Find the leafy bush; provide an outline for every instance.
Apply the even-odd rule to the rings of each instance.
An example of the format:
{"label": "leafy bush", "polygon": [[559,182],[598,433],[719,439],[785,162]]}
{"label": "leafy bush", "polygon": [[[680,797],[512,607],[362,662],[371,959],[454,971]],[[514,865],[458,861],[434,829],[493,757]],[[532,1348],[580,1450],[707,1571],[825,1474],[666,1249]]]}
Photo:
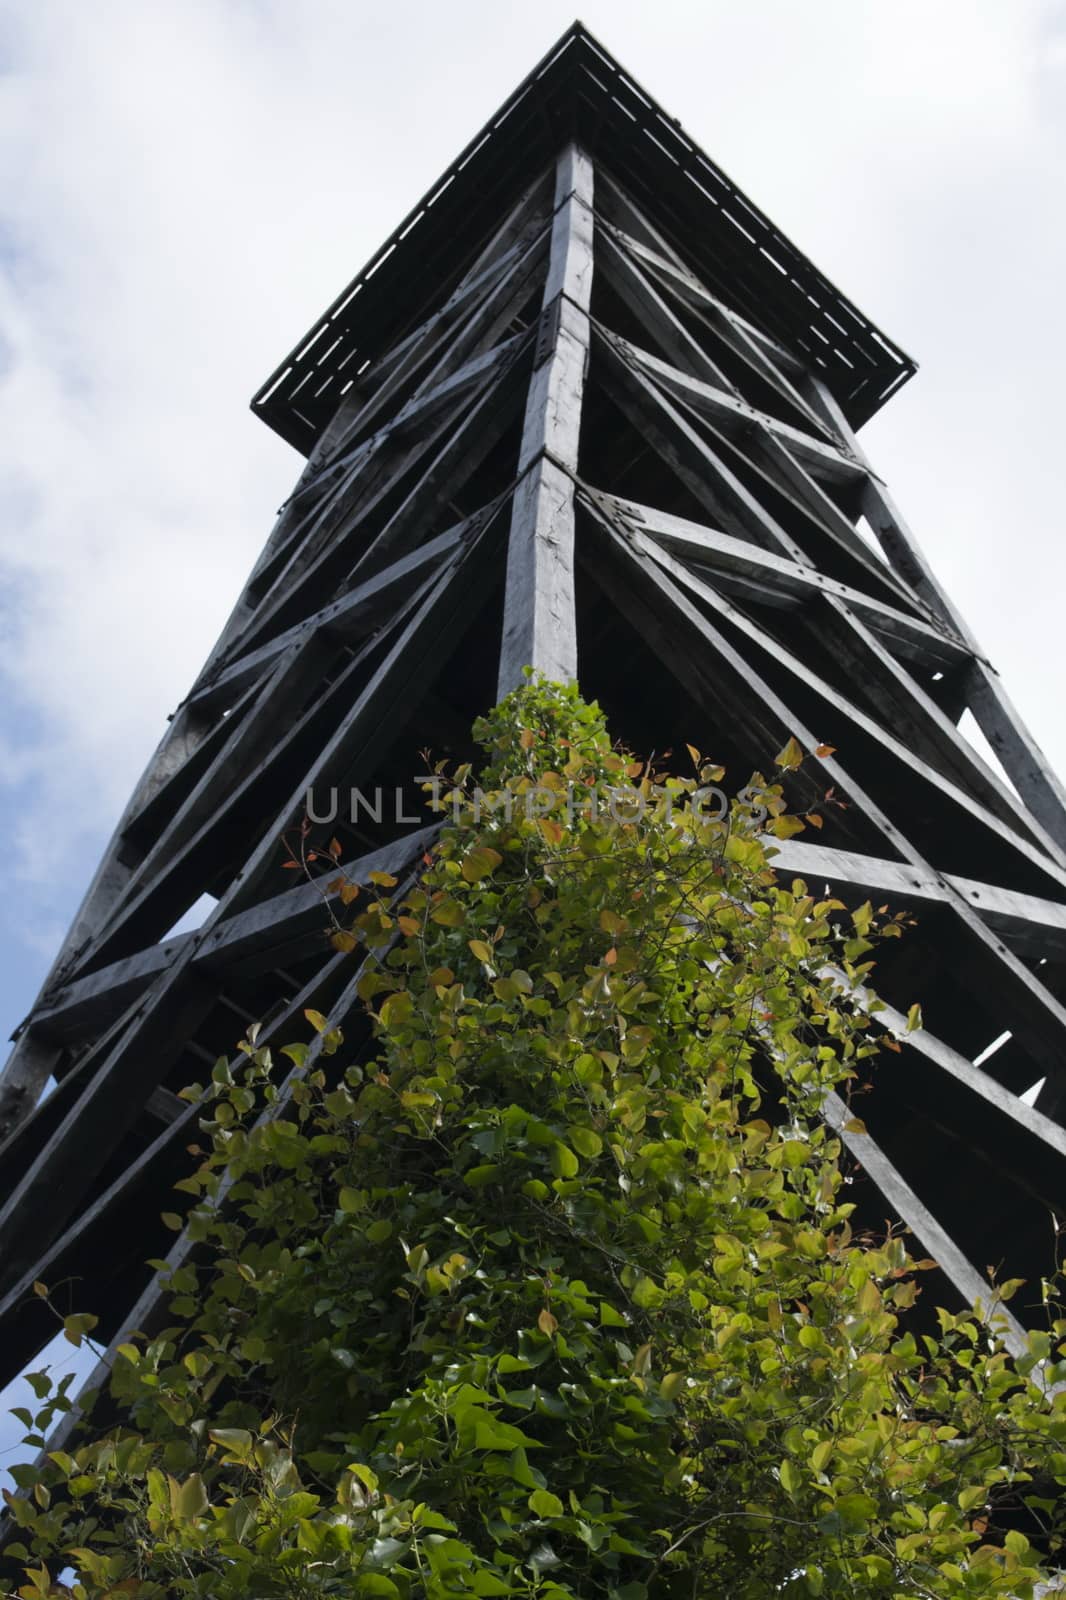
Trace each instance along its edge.
{"label": "leafy bush", "polygon": [[[731,1596],[1029,1596],[1041,1570],[1013,1511],[1023,1499],[1053,1561],[1059,1521],[1053,1490],[1066,1476],[1066,1400],[1047,1389],[1066,1372],[1039,1334],[1027,1359],[1011,1363],[977,1316],[940,1313],[940,1340],[905,1328],[920,1279],[901,1239],[855,1236],[837,1139],[818,1115],[825,1091],[845,1088],[878,1032],[826,967],[865,975],[874,939],[900,928],[778,883],[768,863],[774,833],[790,830],[780,788],[759,781],[723,822],[687,810],[695,788],[722,775],[659,779],[612,749],[601,716],[571,689],[531,682],[478,726],[487,804],[456,774],[457,813],[420,878],[405,890],[381,874],[367,890],[334,884],[352,922],[336,938],[360,948],[373,1043],[356,1049],[317,1014],[312,1047],[289,1046],[290,1073],[251,1037],[238,1075],[222,1061],[202,1097],[207,1154],[188,1181],[198,1256],[169,1283],[171,1327],[153,1339],[132,1332],[115,1357],[107,1416],[42,1467],[18,1469],[24,1494],[11,1501],[24,1596],[486,1596],[627,1600]],[[603,805],[610,784],[635,786],[641,800]],[[53,1575],[77,1568],[72,1592]]]}

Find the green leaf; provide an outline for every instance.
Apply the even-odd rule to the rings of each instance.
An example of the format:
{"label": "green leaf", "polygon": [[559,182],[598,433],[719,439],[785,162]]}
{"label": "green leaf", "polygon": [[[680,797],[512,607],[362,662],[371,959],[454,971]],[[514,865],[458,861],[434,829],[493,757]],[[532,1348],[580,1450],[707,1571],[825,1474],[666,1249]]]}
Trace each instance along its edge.
{"label": "green leaf", "polygon": [[794,736],[790,736],[785,746],[774,758],[774,763],[777,767],[789,770],[797,768],[801,765],[804,759],[804,752]]}
{"label": "green leaf", "polygon": [[544,1489],[537,1489],[529,1496],[528,1503],[530,1508],[537,1517],[544,1519],[563,1516],[564,1512],[563,1502],[554,1494]]}
{"label": "green leaf", "polygon": [[413,1009],[413,1001],[410,992],[406,990],[399,990],[391,994],[383,1001],[379,1010],[379,1017],[383,1025],[389,1028],[401,1026],[409,1020]]}
{"label": "green leaf", "polygon": [[557,1178],[568,1179],[574,1178],[579,1170],[579,1162],[577,1157],[570,1148],[559,1141],[552,1145],[550,1155],[550,1163],[552,1172]]}
{"label": "green leaf", "polygon": [[83,1337],[90,1332],[97,1324],[99,1319],[95,1316],[84,1313],[69,1315],[64,1319],[63,1332],[68,1341],[77,1347],[81,1346]]}
{"label": "green leaf", "polygon": [[473,1189],[481,1189],[497,1181],[501,1170],[500,1165],[491,1163],[473,1167],[464,1174],[463,1180],[467,1186]]}
{"label": "green leaf", "polygon": [[503,857],[496,849],[480,844],[466,853],[461,864],[461,874],[468,883],[475,883],[490,875],[502,861]]}
{"label": "green leaf", "polygon": [[578,1126],[569,1128],[567,1132],[568,1139],[580,1155],[588,1159],[594,1159],[601,1153],[603,1145],[602,1140],[599,1135],[590,1129]]}
{"label": "green leaf", "polygon": [[355,1593],[360,1596],[374,1597],[374,1600],[400,1600],[401,1592],[392,1579],[380,1572],[363,1572],[357,1576]]}
{"label": "green leaf", "polygon": [[193,1472],[181,1485],[176,1485],[172,1478],[171,1505],[173,1514],[178,1521],[185,1521],[197,1518],[207,1510],[209,1501],[205,1486],[199,1472]]}
{"label": "green leaf", "polygon": [[628,1326],[627,1319],[607,1302],[601,1300],[599,1307],[599,1321],[602,1326],[623,1327]]}
{"label": "green leaf", "polygon": [[254,1442],[252,1434],[248,1430],[236,1428],[213,1428],[208,1430],[210,1439],[224,1450],[228,1456],[239,1462],[247,1460],[251,1452]]}

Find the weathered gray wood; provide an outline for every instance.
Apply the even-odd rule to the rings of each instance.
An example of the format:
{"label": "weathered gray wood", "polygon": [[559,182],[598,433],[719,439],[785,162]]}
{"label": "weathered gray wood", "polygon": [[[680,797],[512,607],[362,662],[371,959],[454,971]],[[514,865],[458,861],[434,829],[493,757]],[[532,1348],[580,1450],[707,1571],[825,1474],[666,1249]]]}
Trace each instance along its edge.
{"label": "weathered gray wood", "polygon": [[303,815],[306,795],[314,786],[356,766],[370,778],[382,753],[393,744],[403,726],[405,711],[425,686],[427,675],[447,657],[447,647],[472,623],[496,574],[486,544],[491,522],[450,558],[404,626],[393,626],[388,649],[370,679],[353,699],[336,727],[249,854],[240,875],[220,902],[207,933],[212,933],[217,924],[264,898],[263,887],[276,859],[277,840]]}
{"label": "weathered gray wood", "polygon": [[[353,391],[355,400],[343,430],[339,431],[324,465],[331,467],[338,455],[345,451],[354,426],[364,429],[368,420],[383,410],[392,394],[419,369],[447,350],[455,361],[463,342],[455,333],[462,316],[478,296],[477,314],[485,312],[485,302],[498,307],[501,287],[513,285],[515,272],[526,263],[532,265],[543,257],[542,240],[546,239],[549,223],[546,193],[543,207],[529,208],[517,239],[501,254],[496,256],[477,273],[468,274],[444,304],[394,346],[373,361],[367,372],[359,377]],[[505,304],[510,307],[512,297],[508,294]]]}
{"label": "weathered gray wood", "polygon": [[[696,304],[709,304],[725,313],[731,322],[742,328],[770,352],[777,366],[790,373],[803,376],[807,371],[806,364],[793,352],[713,295],[619,182],[608,173],[601,173],[599,208],[607,226],[611,227],[620,241],[639,260],[656,270],[665,270],[668,276],[681,283]],[[806,409],[806,401],[800,407]]]}
{"label": "weathered gray wood", "polygon": [[[302,595],[322,584],[324,571],[335,566],[339,552],[359,533],[361,523],[418,463],[443,444],[443,453],[451,456],[463,429],[453,426],[460,413],[484,415],[487,398],[492,398],[506,425],[507,409],[499,403],[498,385],[528,341],[528,335],[518,333],[470,363],[470,382],[463,373],[445,381],[443,400],[430,394],[412,402],[411,420],[424,402],[428,408],[421,427],[403,429],[389,425],[360,444],[330,499],[320,508],[312,526],[288,558],[274,572],[239,640],[240,649],[263,641],[276,631],[279,611],[292,609]],[[352,549],[352,565],[357,565],[358,551]],[[428,480],[432,467],[423,476],[422,485]]]}
{"label": "weathered gray wood", "polygon": [[532,329],[520,337],[513,356],[498,372],[425,464],[407,496],[381,529],[360,551],[353,551],[354,561],[345,581],[352,584],[365,581],[369,576],[397,560],[424,541],[427,529],[441,514],[516,419],[520,411],[523,379],[533,341]]}
{"label": "weathered gray wood", "polygon": [[[219,923],[206,938],[188,933],[169,939],[63,985],[35,1014],[35,1025],[47,1036],[65,1041],[77,1038],[111,1020],[156,978],[180,959],[187,945],[195,945],[191,964],[224,974],[236,970],[243,975],[275,969],[281,961],[294,963],[324,951],[331,925],[325,909],[327,897],[321,883],[305,882]],[[434,823],[408,833],[370,853],[339,864],[328,876],[346,875],[352,882],[366,882],[370,871],[398,873],[414,855],[433,843],[440,826]]]}
{"label": "weathered gray wood", "polygon": [[[691,426],[676,405],[625,354],[621,342],[597,325],[593,331],[594,351],[605,386],[637,428],[723,528],[808,564],[811,560],[804,549],[728,466],[721,450],[715,449]],[[851,540],[842,542],[837,529],[822,527],[822,531],[851,562],[855,573],[873,592],[893,604],[918,610],[914,595],[871,552],[857,550]],[[754,462],[751,468],[766,477]]]}
{"label": "weathered gray wood", "polygon": [[[971,955],[961,960],[961,978],[986,996],[994,994],[1003,1008],[1004,1020],[1026,1043],[1047,1073],[1059,1075],[1063,1071],[1062,1042],[1066,1034],[1066,1008],[986,924],[968,901],[953,892],[952,908],[964,937],[959,946]],[[626,538],[604,523],[610,538],[643,573],[647,583],[671,606],[679,624],[683,621],[730,667],[743,695],[764,707],[781,732],[792,732],[807,749],[813,749],[819,738],[801,717],[797,716],[729,642],[687,599],[684,590],[693,590],[709,608],[728,618],[731,605],[637,532]],[[903,858],[922,868],[929,866],[896,823],[834,755],[823,758],[823,769]],[[798,677],[836,701],[842,711],[847,703],[772,640],[763,638],[748,618],[744,618],[744,632]],[[874,735],[925,781],[953,790],[882,730],[874,727]],[[1012,834],[1007,842],[1021,854],[1035,860],[1056,888],[1066,880],[1058,868],[1023,840]],[[979,815],[983,809],[957,789],[952,796],[963,809]],[[848,706],[848,712],[858,723],[862,715]]]}
{"label": "weathered gray wood", "polygon": [[886,897],[892,905],[931,903],[951,906],[960,894],[1018,954],[1031,957],[1046,956],[1061,960],[1066,959],[1066,902],[1044,899],[955,874],[941,874],[927,867],[864,855],[795,838],[774,842],[774,869],[818,883],[827,882],[839,889],[852,889],[866,896]]}
{"label": "weathered gray wood", "polygon": [[[136,1026],[127,1030],[93,1075],[0,1211],[0,1234],[19,1245],[2,1269],[4,1287],[31,1263],[59,1232],[63,1217],[78,1205],[105,1152],[113,1148],[163,1078],[188,1034],[214,1002],[217,989],[193,964],[194,954],[225,919],[261,900],[261,884],[275,857],[276,840],[301,812],[306,793],[326,772],[344,770],[361,751],[371,771],[375,754],[395,737],[403,695],[420,674],[442,628],[451,620],[468,622],[471,603],[476,604],[486,584],[486,564],[471,561],[467,550],[452,558],[351,707],[278,816],[253,849],[241,875],[231,885],[201,930],[187,943],[144,996]],[[461,570],[465,582],[455,582]]]}
{"label": "weathered gray wood", "polygon": [[[852,1127],[852,1114],[838,1095],[831,1091],[822,1103],[822,1114],[895,1212],[934,1259],[969,1307],[982,1307],[987,1317],[995,1295],[992,1287],[973,1265],[882,1151],[873,1137]],[[990,1325],[1010,1354],[1019,1355],[1028,1350],[1028,1335],[1010,1311],[1004,1306],[997,1306]]]}
{"label": "weathered gray wood", "polygon": [[[690,590],[723,618],[736,624],[761,650],[788,670],[898,759],[918,778],[933,785],[1000,838],[1004,837],[1001,819],[990,814],[984,806],[950,779],[935,771],[905,744],[758,627],[749,616],[739,614],[729,600],[668,553],[661,544],[635,527],[613,531],[642,556],[648,557],[685,589]],[[1066,870],[1047,857],[1033,841],[1011,831],[1009,841],[1020,854],[1047,874],[1053,884],[1066,886]],[[838,773],[842,786],[854,790],[853,781]],[[890,834],[898,837],[898,830],[890,824]]]}
{"label": "weathered gray wood", "polygon": [[[279,659],[260,693],[255,716],[249,716],[236,731],[234,744],[207,773],[146,858],[135,884],[85,954],[96,961],[113,959],[123,946],[142,942],[137,932],[148,926],[165,929],[181,908],[181,899],[199,876],[194,864],[202,850],[249,798],[254,799],[271,771],[277,770],[288,750],[299,746],[306,728],[317,717],[323,697],[308,702],[334,649],[323,637],[311,633],[290,646]],[[435,572],[431,572],[394,612],[388,626],[397,632],[455,570],[462,547]],[[364,674],[364,662],[376,646],[376,636],[365,641],[325,692],[340,708]],[[283,823],[268,842],[274,851],[285,827]]]}
{"label": "weathered gray wood", "polygon": [[[498,345],[527,298],[547,258],[550,223],[546,216],[540,216],[524,231],[519,244],[502,259],[510,264],[483,298],[476,300],[465,319],[457,323],[448,306],[435,318],[431,356],[418,346],[411,349],[408,359],[397,363],[352,416],[329,464],[328,474],[339,472],[354,450],[352,440],[367,436],[377,418],[384,418],[416,374],[418,379],[403,410],[396,414],[395,422],[382,422],[377,431],[411,419],[426,394],[439,389],[463,368]],[[461,310],[466,302],[464,297],[456,306]],[[495,263],[486,276],[495,275]]]}
{"label": "weathered gray wood", "polygon": [[974,658],[968,682],[968,702],[978,724],[1025,802],[1046,830],[1062,848],[1066,848],[1066,790],[1009,699],[998,676],[984,656],[965,623],[939,583],[919,545],[881,481],[875,476],[835,398],[824,384],[812,378],[812,389],[841,436],[848,440],[869,470],[864,496],[864,512],[890,561],[931,607],[935,608],[972,647]]}
{"label": "weathered gray wood", "polygon": [[[44,1451],[64,1449],[81,1420],[89,1399],[108,1383],[115,1345],[124,1335],[148,1328],[166,1294],[165,1281],[190,1259],[195,1247],[188,1230],[184,1228],[166,1255],[167,1271],[154,1274],[125,1317],[118,1323],[118,1333],[79,1390],[75,1405],[64,1414],[49,1438]],[[293,1086],[315,1068],[324,1036],[319,1033],[311,1041],[303,1067],[293,1067],[278,1087],[277,1101],[259,1114],[255,1126],[261,1126],[283,1114],[291,1102]],[[337,956],[272,1023],[264,1026],[260,1036],[265,1044],[270,1041],[280,1028],[291,1022],[333,970],[351,957]],[[23,1282],[32,1283],[45,1259],[53,1261],[77,1243],[77,1236],[59,1241],[58,1245],[40,1258],[0,1301],[0,1320],[9,1316],[17,1307]],[[365,969],[361,964],[327,1015],[330,1027],[340,1027],[358,1000],[357,982]],[[109,1189],[76,1225],[80,1233],[100,1219],[116,1198]],[[234,1178],[224,1173],[214,1204],[223,1207]],[[176,1138],[187,1124],[181,1121],[169,1135]],[[199,1107],[189,1107],[190,1120],[199,1115]]]}
{"label": "weathered gray wood", "polygon": [[638,265],[632,254],[624,250],[611,226],[598,220],[595,237],[598,269],[631,312],[647,326],[676,367],[697,377],[723,391],[735,395],[739,393],[724,372],[689,331]]}
{"label": "weathered gray wood", "polygon": [[377,625],[377,620],[387,614],[386,608],[402,600],[417,580],[452,552],[483,522],[484,512],[480,512],[420,546],[390,566],[382,568],[347,593],[325,605],[309,617],[278,634],[259,647],[232,654],[226,666],[196,692],[195,703],[213,708],[224,704],[250,680],[261,678],[265,670],[293,645],[319,630],[337,639],[358,640]]}
{"label": "weathered gray wood", "polygon": [[[865,469],[836,446],[772,416],[703,377],[671,365],[628,340],[612,335],[626,355],[670,392],[717,422],[730,437],[740,437],[756,426],[787,447],[790,454],[813,474],[832,482],[853,484],[865,479]],[[845,526],[849,542],[856,538],[853,528],[830,501],[828,511],[821,498],[813,501],[812,508],[818,516],[828,516],[843,534]]]}
{"label": "weathered gray wood", "polygon": [[[40,991],[42,998],[67,973],[77,955],[89,942],[127,891],[134,869],[125,848],[125,830],[134,816],[184,763],[211,730],[212,721],[187,704],[178,710],[132,793]],[[57,1052],[26,1028],[19,1033],[0,1076],[0,1141],[4,1138],[31,1112],[58,1062]]]}
{"label": "weathered gray wood", "polygon": [[[909,1049],[931,1062],[943,1073],[1043,1144],[1058,1157],[1066,1161],[1066,1129],[1014,1094],[955,1050],[924,1028],[908,1032],[908,1018],[868,987],[850,982],[843,970],[826,968],[825,973],[833,977],[852,1002],[875,1015],[877,1023]],[[1043,1198],[1054,1204],[1061,1202],[1061,1191]],[[1065,1168],[1059,1181],[1066,1177]]]}
{"label": "weathered gray wood", "polygon": [[860,678],[867,696],[873,701],[886,725],[896,728],[916,754],[971,793],[982,805],[1019,833],[1039,844],[1050,858],[1066,869],[1066,855],[1014,792],[985,761],[921,684],[898,662],[841,596],[826,596],[827,607],[835,624],[828,632],[835,651]]}
{"label": "weathered gray wood", "polygon": [[578,494],[591,496],[606,514],[645,531],[684,558],[712,569],[719,580],[734,575],[756,581],[769,601],[775,594],[780,601],[806,605],[827,594],[844,600],[879,635],[889,640],[894,648],[924,665],[952,671],[969,660],[969,652],[951,633],[825,575],[815,567],[690,520],[582,485]]}
{"label": "weathered gray wood", "polygon": [[593,264],[593,177],[591,161],[573,144],[561,155],[557,171],[556,205],[542,316],[550,331],[547,357],[535,368],[527,399],[508,548],[498,693],[501,697],[520,684],[526,667],[563,682],[575,678],[577,669],[573,563],[574,516],[573,501],[582,401],[589,351],[589,312]]}
{"label": "weathered gray wood", "polygon": [[[669,292],[688,306],[705,328],[712,342],[719,342],[778,393],[795,414],[802,416],[809,426],[832,437],[819,410],[812,406],[793,378],[804,381],[807,370],[806,363],[717,297],[698,279],[615,181],[605,177],[603,187],[606,200],[605,226],[611,229],[619,245]],[[633,234],[644,234],[644,243]]]}
{"label": "weathered gray wood", "polygon": [[[66,1278],[75,1268],[79,1253],[93,1233],[108,1227],[128,1195],[174,1143],[190,1136],[203,1112],[199,1104],[186,1102],[164,1089],[156,1089],[146,1103],[146,1109],[167,1124],[152,1142],[25,1272],[21,1280],[0,1298],[0,1348],[15,1340],[18,1314],[35,1281],[57,1282]],[[304,1007],[312,1005],[333,974],[352,962],[349,955],[326,955],[321,970],[272,1016],[263,1021],[258,1037],[260,1045],[285,1040],[288,1028],[302,1022]],[[431,842],[440,829],[438,823],[341,867],[356,882],[364,881],[370,871],[391,872],[399,877]],[[357,998],[354,986],[362,967],[331,1011],[331,1021],[339,1026]],[[322,899],[309,884],[278,899],[287,902],[311,889],[321,926],[323,920]],[[294,1077],[291,1073],[282,1088],[273,1115],[285,1109]],[[143,1323],[132,1314],[120,1324],[117,1338]],[[243,923],[246,937],[253,937],[250,913],[235,921]],[[293,918],[292,904],[286,904],[282,916]],[[6,1381],[13,1373],[0,1370],[0,1382]],[[267,925],[259,915],[260,931]],[[33,1353],[23,1350],[24,1360]],[[266,908],[256,908],[256,916]]]}
{"label": "weathered gray wood", "polygon": [[[678,582],[723,618],[734,623],[770,658],[787,669],[798,681],[815,690],[827,704],[845,715],[854,725],[879,743],[917,778],[935,788],[998,839],[1006,842],[1047,877],[1050,887],[1066,887],[1066,870],[1029,837],[1005,827],[1003,818],[989,812],[984,804],[948,777],[933,769],[901,738],[875,720],[761,629],[751,618],[736,611],[731,602],[635,529],[628,537],[633,547],[648,555]],[[889,830],[897,847],[909,854],[910,848],[893,823]],[[854,781],[839,773],[843,786],[855,793]],[[867,814],[873,816],[870,799],[866,804]]]}

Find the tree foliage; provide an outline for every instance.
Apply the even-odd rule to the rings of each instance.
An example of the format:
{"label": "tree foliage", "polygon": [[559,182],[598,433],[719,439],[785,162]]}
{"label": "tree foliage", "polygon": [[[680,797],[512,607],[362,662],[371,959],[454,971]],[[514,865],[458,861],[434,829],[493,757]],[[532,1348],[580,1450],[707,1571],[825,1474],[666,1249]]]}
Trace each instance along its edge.
{"label": "tree foliage", "polygon": [[[121,1343],[96,1420],[42,1466],[18,1468],[16,1559],[25,1565],[18,1595],[382,1597],[525,1596],[554,1600],[796,1596],[1027,1596],[1058,1548],[1056,1487],[1066,1478],[1066,1407],[1053,1325],[1012,1362],[977,1315],[939,1312],[939,1337],[906,1327],[922,1279],[901,1238],[854,1233],[839,1141],[818,1115],[824,1093],[846,1088],[879,1032],[828,968],[865,976],[874,940],[900,928],[775,881],[772,833],[788,829],[781,788],[759,781],[721,822],[685,809],[710,767],[691,779],[659,777],[612,748],[600,714],[569,689],[531,682],[478,726],[489,804],[476,813],[466,772],[454,775],[462,803],[417,882],[344,889],[372,1033],[362,1045],[313,1012],[314,1040],[274,1055],[249,1038],[240,1073],[221,1061],[202,1095],[204,1155],[187,1181],[197,1255],[170,1279],[169,1327]],[[41,1377],[32,1441],[68,1401]],[[641,804],[603,805],[610,784],[634,786]],[[550,813],[522,802],[535,783],[559,796]],[[1031,1530],[1043,1529],[1040,1559],[1015,1523],[1025,1500]]]}

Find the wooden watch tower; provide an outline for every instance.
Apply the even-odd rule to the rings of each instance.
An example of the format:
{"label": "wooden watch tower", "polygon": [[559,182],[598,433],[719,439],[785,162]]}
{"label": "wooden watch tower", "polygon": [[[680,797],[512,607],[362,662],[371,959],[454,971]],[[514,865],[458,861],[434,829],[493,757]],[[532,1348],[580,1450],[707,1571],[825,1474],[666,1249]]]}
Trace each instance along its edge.
{"label": "wooden watch tower", "polygon": [[[0,1081],[0,1382],[22,1369],[54,1330],[31,1284],[77,1279],[76,1306],[98,1313],[104,1338],[152,1323],[158,1301],[148,1258],[182,1259],[192,1246],[158,1220],[189,1202],[171,1186],[187,1167],[198,1114],[176,1091],[205,1076],[254,1018],[280,1043],[301,1035],[307,1005],[342,1021],[353,1002],[353,960],[330,949],[319,890],[283,870],[282,838],[300,824],[309,791],[383,788],[417,802],[421,751],[465,757],[471,721],[532,666],[601,700],[614,733],[643,753],[691,741],[726,765],[738,788],[793,735],[808,749],[835,747],[791,778],[793,803],[808,810],[832,787],[821,830],[781,845],[780,867],[845,900],[910,907],[917,925],[881,955],[876,974],[889,1026],[918,998],[926,1026],[878,1062],[860,1107],[868,1132],[845,1131],[862,1215],[903,1220],[942,1269],[941,1294],[981,1297],[988,1263],[1027,1280],[1009,1336],[1018,1340],[1055,1258],[1052,1214],[1066,1198],[1066,798],[862,451],[855,432],[912,373],[914,365],[749,202],[582,26],[574,24],[254,397],[255,412],[308,459],[230,618],[137,787]],[[331,821],[351,874],[415,863],[432,831],[410,824],[411,804]],[[999,760],[989,766],[958,729],[969,708]],[[212,909],[194,931],[169,932],[206,895]]]}

